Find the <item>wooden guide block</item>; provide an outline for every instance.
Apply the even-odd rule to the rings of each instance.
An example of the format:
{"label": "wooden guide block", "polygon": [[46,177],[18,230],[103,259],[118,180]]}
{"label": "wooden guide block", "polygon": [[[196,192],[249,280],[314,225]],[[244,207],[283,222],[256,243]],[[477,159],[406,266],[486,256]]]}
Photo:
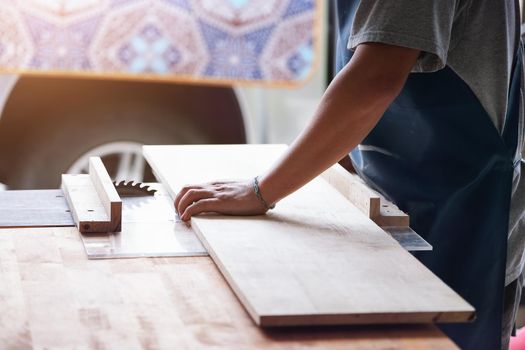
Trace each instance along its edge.
{"label": "wooden guide block", "polygon": [[116,232],[121,231],[122,201],[115,188],[111,179],[100,158],[98,157],[91,157],[89,160],[89,175],[99,197],[102,202],[107,213],[109,213],[111,223],[110,232]]}
{"label": "wooden guide block", "polygon": [[394,204],[388,201],[381,196],[381,202],[380,215],[372,219],[378,226],[383,227],[408,227],[410,223],[410,219],[408,215],[402,211]]}
{"label": "wooden guide block", "polygon": [[74,175],[62,174],[62,188],[75,222],[80,232],[87,233],[117,232],[121,230],[122,202],[111,182],[111,180],[100,159],[93,156],[90,161],[89,175]]}
{"label": "wooden guide block", "polygon": [[[278,203],[276,208],[265,215],[249,217],[203,215],[192,218],[192,227],[227,281],[256,324],[266,326],[455,322],[472,321],[474,309],[350,202],[322,179],[318,178]],[[221,146],[146,146],[143,151],[149,163],[174,196],[184,184],[224,179],[247,179],[264,172],[283,154],[285,146],[265,145]]]}
{"label": "wooden guide block", "polygon": [[339,164],[335,164],[324,172],[321,176],[340,193],[353,203],[359,209],[379,226],[405,227],[409,226],[409,216],[398,208],[398,207],[376,191],[367,186],[364,182],[358,175],[350,173]]}
{"label": "wooden guide block", "polygon": [[353,204],[367,216],[372,219],[380,215],[381,204],[381,200],[380,196],[368,187],[364,183],[358,176],[349,172],[337,163],[324,172],[321,176],[340,193],[353,203]]}

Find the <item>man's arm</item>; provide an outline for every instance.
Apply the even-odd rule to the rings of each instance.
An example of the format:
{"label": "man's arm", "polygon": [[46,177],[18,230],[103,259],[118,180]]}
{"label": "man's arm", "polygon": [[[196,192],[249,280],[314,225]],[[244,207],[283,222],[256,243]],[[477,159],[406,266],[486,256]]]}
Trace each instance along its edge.
{"label": "man's arm", "polygon": [[[359,45],[352,59],[332,82],[323,97],[319,107],[309,124],[294,142],[283,157],[266,173],[259,178],[260,192],[268,204],[275,203],[304,185],[342,158],[362,141],[378,122],[387,108],[400,92],[420,53],[418,50],[382,44],[368,43]],[[191,216],[203,212],[217,212],[236,215],[263,214],[266,210],[253,191],[251,181],[241,182],[219,183],[186,186],[176,197],[175,204],[177,210],[183,220],[189,220]]]}

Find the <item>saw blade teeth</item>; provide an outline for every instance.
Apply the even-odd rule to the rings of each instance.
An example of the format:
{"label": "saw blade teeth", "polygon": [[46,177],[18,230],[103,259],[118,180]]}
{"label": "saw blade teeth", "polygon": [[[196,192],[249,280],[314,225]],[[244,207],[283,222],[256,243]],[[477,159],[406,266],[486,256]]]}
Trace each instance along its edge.
{"label": "saw blade teeth", "polygon": [[140,182],[121,180],[123,181],[116,182],[118,181],[113,182],[116,188],[118,193],[122,196],[152,196],[158,191],[152,188],[148,185]]}

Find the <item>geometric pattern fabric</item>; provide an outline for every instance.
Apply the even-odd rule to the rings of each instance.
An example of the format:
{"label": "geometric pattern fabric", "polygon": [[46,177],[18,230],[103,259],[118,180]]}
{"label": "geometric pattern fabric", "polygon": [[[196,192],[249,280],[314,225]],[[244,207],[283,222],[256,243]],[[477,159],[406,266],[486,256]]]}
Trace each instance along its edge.
{"label": "geometric pattern fabric", "polygon": [[143,78],[183,80],[188,79],[229,83],[245,81],[271,83],[290,83],[302,81],[313,70],[321,0],[0,0],[0,71],[97,74]]}

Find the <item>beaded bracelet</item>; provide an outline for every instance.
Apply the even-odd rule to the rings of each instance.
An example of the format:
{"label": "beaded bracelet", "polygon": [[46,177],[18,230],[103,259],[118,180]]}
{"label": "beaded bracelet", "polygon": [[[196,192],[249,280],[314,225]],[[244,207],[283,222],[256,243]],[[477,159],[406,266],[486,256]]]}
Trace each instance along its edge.
{"label": "beaded bracelet", "polygon": [[270,207],[264,199],[260,191],[258,179],[258,176],[256,176],[253,181],[253,188],[255,193],[257,197],[267,210],[273,209],[275,208],[275,204],[271,206]]}

